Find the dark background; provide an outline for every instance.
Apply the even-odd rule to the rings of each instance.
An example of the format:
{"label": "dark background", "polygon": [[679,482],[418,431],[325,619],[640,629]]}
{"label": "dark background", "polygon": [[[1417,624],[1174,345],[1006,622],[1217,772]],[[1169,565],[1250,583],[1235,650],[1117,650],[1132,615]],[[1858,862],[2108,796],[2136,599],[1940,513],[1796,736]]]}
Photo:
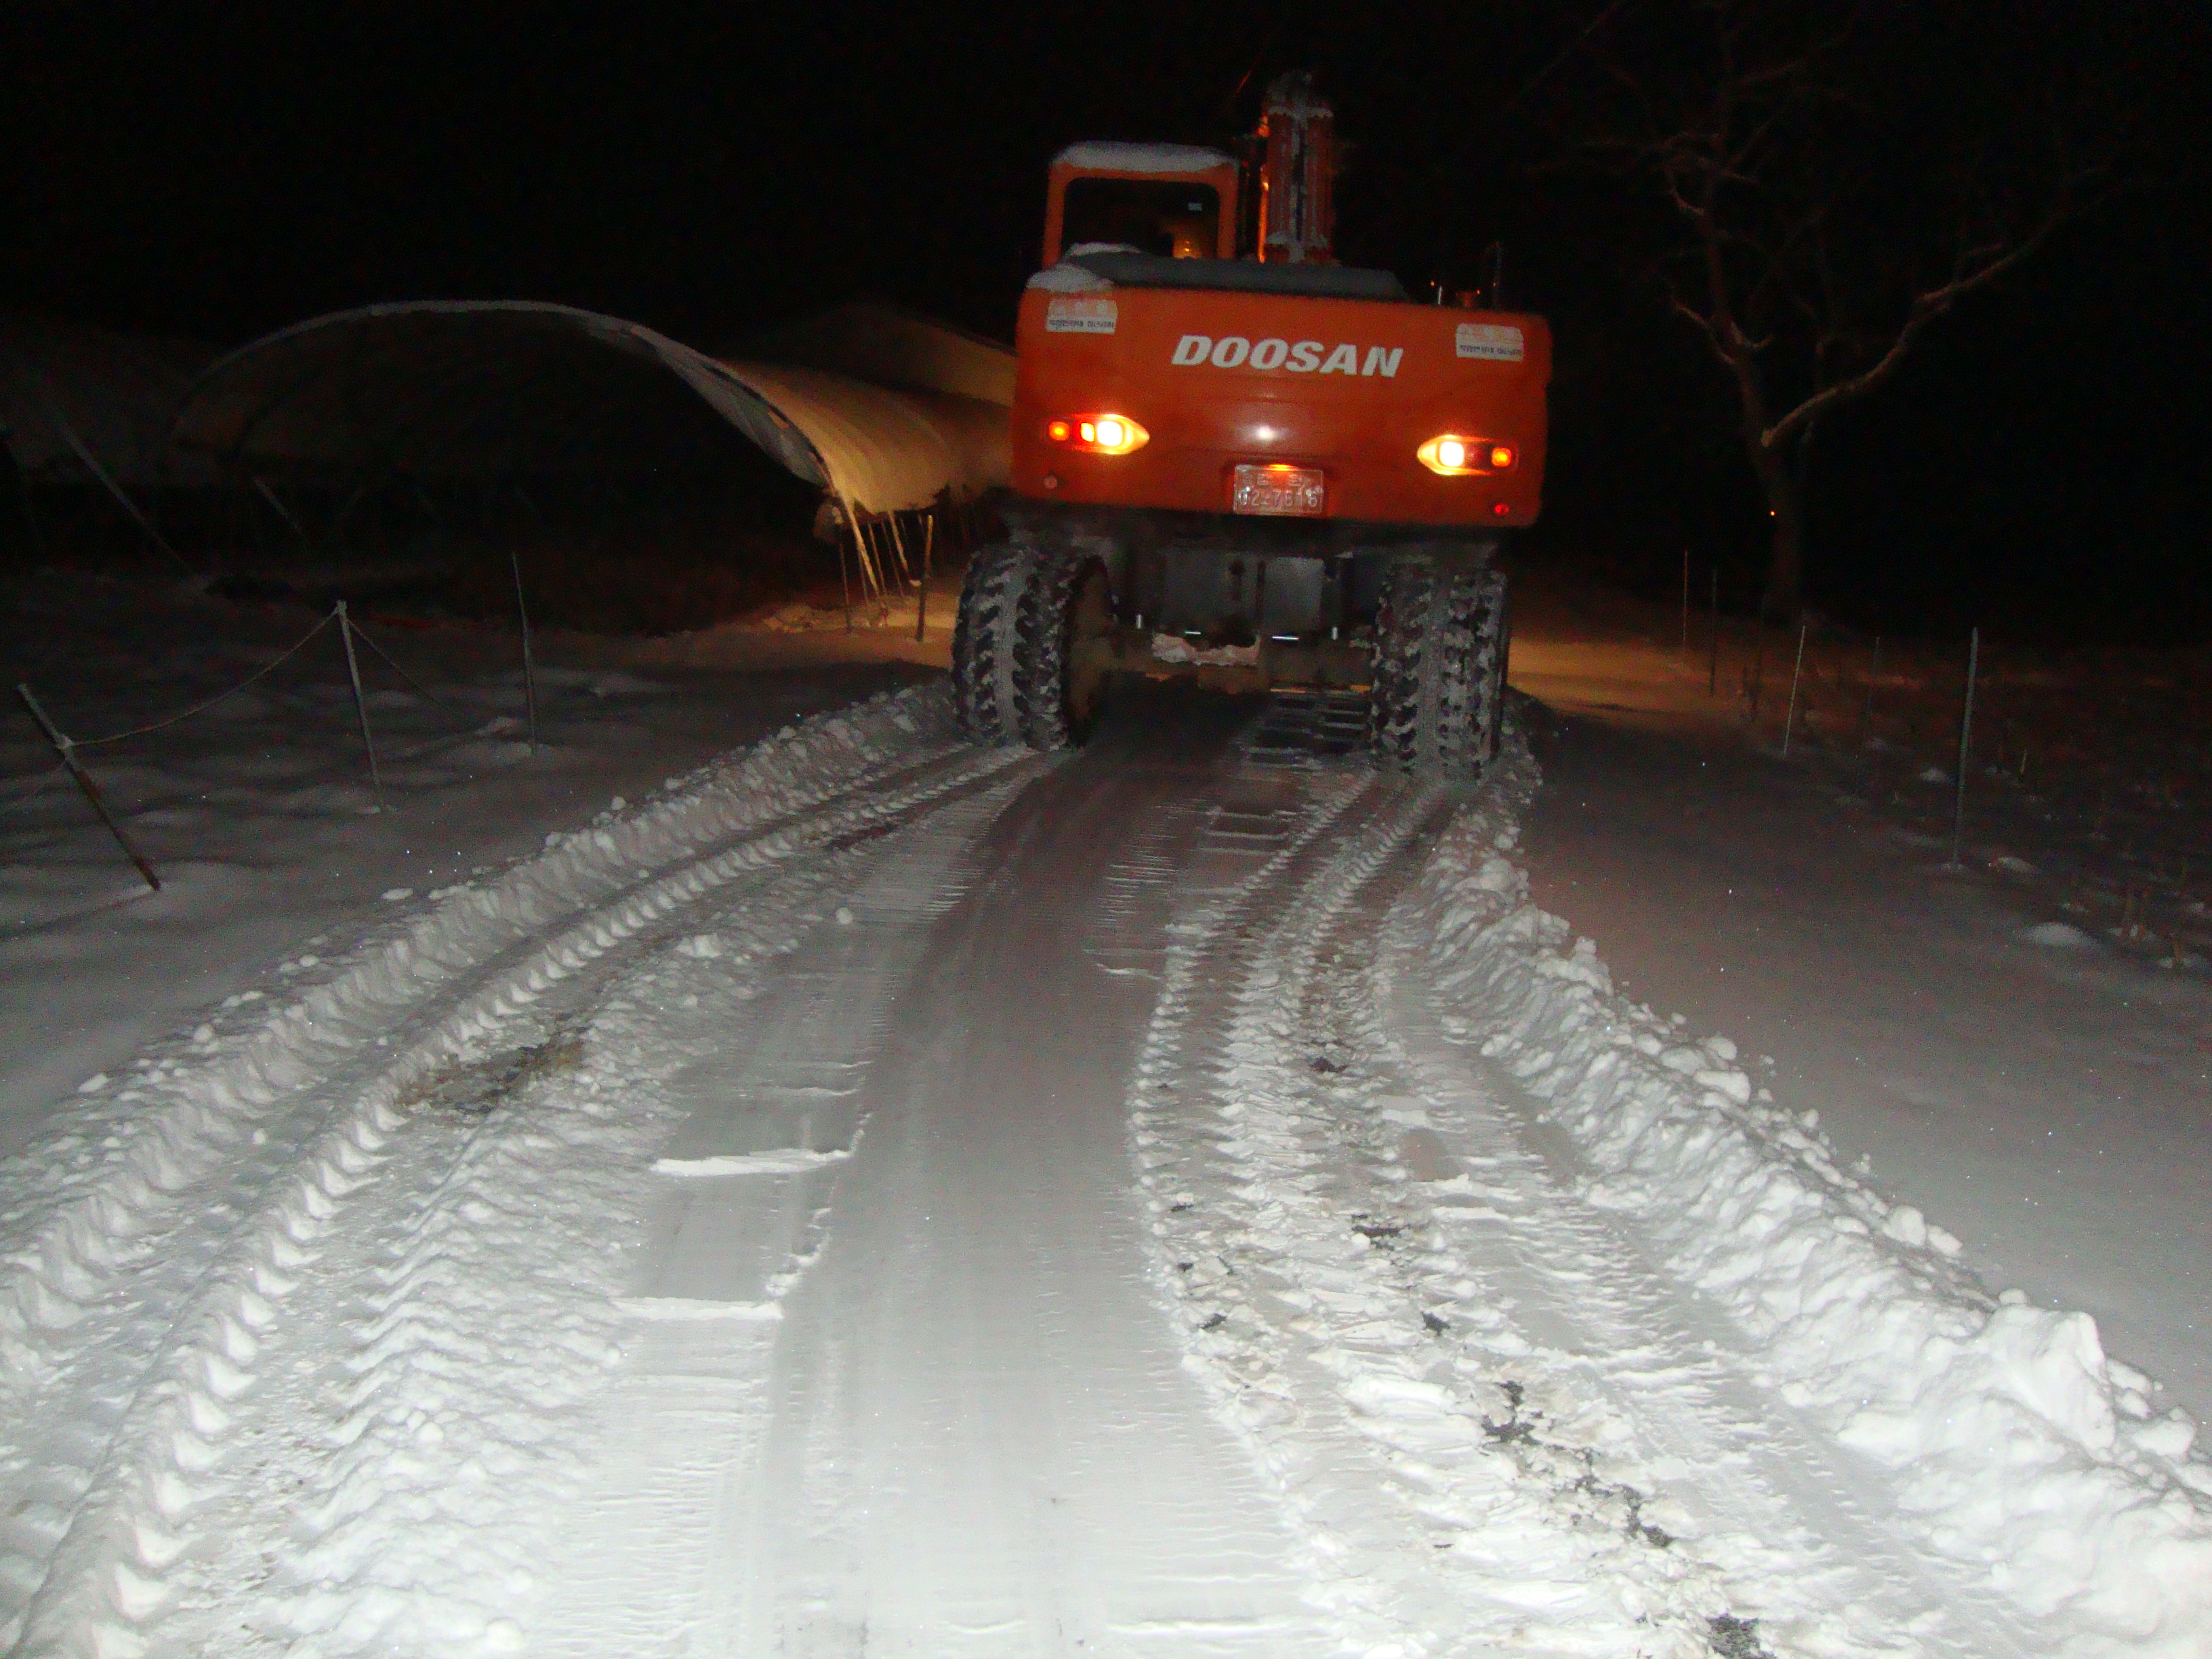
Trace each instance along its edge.
{"label": "dark background", "polygon": [[[1219,140],[1252,124],[1266,79],[1285,67],[1314,68],[1354,149],[1341,189],[1340,251],[1348,260],[1471,286],[1481,248],[1503,239],[1514,301],[1551,314],[1560,343],[1544,543],[1652,592],[1670,592],[1685,546],[1723,568],[1733,605],[1754,598],[1765,519],[1730,424],[1729,389],[1650,281],[1650,221],[1621,184],[1553,166],[1589,56],[1573,46],[1597,3],[1430,6],[1054,4],[1015,9],[874,5],[652,7],[19,3],[2,23],[0,306],[234,343],[310,315],[376,301],[447,296],[550,299],[641,320],[711,350],[760,323],[857,295],[891,299],[1003,338],[1036,252],[1045,162],[1077,137]],[[2194,641],[2212,634],[2205,532],[2212,246],[2203,203],[2203,7],[2082,7],[2097,49],[2127,58],[2142,110],[2128,184],[2011,281],[1961,308],[1884,394],[1823,428],[1813,463],[1813,602],[1863,625],[1948,631],[1977,621],[2015,636]],[[2046,21],[2027,60],[2077,48]]]}

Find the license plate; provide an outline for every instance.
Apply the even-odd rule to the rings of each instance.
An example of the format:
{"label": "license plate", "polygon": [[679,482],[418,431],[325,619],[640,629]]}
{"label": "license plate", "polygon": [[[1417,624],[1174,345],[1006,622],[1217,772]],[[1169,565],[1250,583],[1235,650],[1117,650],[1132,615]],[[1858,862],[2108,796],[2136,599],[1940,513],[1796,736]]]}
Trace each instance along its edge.
{"label": "license plate", "polygon": [[1326,514],[1325,475],[1322,469],[1263,465],[1237,465],[1232,472],[1232,510],[1237,514],[1286,516],[1321,516]]}

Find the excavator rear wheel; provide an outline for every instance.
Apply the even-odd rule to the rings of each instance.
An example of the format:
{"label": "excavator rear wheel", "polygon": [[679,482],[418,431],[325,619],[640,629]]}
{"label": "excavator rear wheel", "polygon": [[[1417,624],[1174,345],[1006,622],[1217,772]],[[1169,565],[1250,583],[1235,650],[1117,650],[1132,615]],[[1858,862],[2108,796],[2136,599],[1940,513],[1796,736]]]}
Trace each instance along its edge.
{"label": "excavator rear wheel", "polygon": [[1045,751],[1080,744],[1088,740],[1103,703],[1114,617],[1109,576],[1104,561],[1087,550],[1068,549],[1036,556],[1035,570],[1022,595],[1018,611],[1014,697],[1021,738],[1033,748]]}
{"label": "excavator rear wheel", "polygon": [[1003,540],[981,546],[971,556],[963,586],[952,641],[951,665],[956,715],[961,732],[972,744],[997,747],[1022,740],[1016,699],[1018,614],[1024,595],[1034,574],[1037,557],[1032,549]]}
{"label": "excavator rear wheel", "polygon": [[1499,750],[1506,662],[1510,638],[1504,573],[1486,566],[1407,558],[1396,564],[1386,580],[1376,620],[1376,650],[1370,700],[1370,741],[1378,761],[1407,771],[1466,781],[1480,777]]}

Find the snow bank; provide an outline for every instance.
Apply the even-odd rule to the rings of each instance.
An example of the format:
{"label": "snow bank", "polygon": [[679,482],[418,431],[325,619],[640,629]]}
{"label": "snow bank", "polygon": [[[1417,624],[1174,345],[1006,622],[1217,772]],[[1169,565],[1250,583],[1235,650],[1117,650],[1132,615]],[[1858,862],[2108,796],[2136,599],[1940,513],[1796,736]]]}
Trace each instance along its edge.
{"label": "snow bank", "polygon": [[1761,1381],[1822,1429],[1887,1473],[1904,1522],[1926,1547],[1968,1567],[2051,1628],[2065,1653],[2203,1654],[2212,1650],[2212,1464],[2195,1451],[2196,1425],[2180,1411],[2153,1416],[2147,1378],[2105,1354],[2087,1315],[2033,1307],[2016,1291],[1994,1298],[1954,1261],[1959,1242],[1911,1206],[1894,1205],[1844,1170],[1811,1113],[1794,1115],[1757,1085],[1725,1037],[1692,1042],[1675,1024],[1616,994],[1593,944],[1530,902],[1528,874],[1504,855],[1517,839],[1512,809],[1533,793],[1537,774],[1524,753],[1511,761],[1503,787],[1439,838],[1409,902],[1432,943],[1440,1004],[1462,1011],[1446,1029],[1474,1039],[1542,1102],[1589,1160],[1584,1197],[1637,1215],[1668,1252],[1668,1266],[1729,1313],[1751,1340]]}

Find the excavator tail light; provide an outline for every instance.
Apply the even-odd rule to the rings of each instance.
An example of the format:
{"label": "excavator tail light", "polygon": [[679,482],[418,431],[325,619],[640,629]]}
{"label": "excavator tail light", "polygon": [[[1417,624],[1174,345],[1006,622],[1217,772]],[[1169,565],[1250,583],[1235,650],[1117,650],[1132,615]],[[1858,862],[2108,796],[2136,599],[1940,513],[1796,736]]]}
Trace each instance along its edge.
{"label": "excavator tail light", "polygon": [[1080,451],[1110,455],[1129,454],[1149,441],[1150,434],[1142,425],[1125,415],[1098,413],[1072,416],[1051,420],[1046,425],[1046,436],[1050,442]]}
{"label": "excavator tail light", "polygon": [[1416,451],[1419,460],[1431,471],[1443,476],[1455,477],[1510,471],[1518,458],[1512,446],[1493,443],[1485,439],[1447,434],[1431,438]]}

